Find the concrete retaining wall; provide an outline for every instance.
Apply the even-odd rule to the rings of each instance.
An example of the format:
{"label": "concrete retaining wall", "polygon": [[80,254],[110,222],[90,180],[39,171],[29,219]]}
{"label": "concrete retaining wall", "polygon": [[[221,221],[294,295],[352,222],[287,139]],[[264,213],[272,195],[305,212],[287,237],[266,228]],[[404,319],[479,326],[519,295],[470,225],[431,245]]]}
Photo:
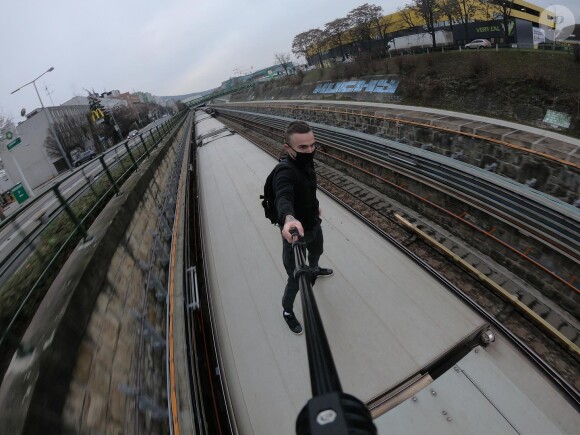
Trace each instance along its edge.
{"label": "concrete retaining wall", "polygon": [[[454,156],[467,163],[482,168],[495,164],[494,172],[522,183],[536,178],[533,188],[572,204],[580,199],[580,175],[578,169],[580,162],[580,140],[534,129],[519,130],[513,125],[469,115],[452,114],[448,112],[411,109],[404,106],[366,103],[357,104],[341,102],[333,103],[282,101],[228,103],[229,108],[287,117],[330,125],[375,135],[435,152],[449,157]],[[461,131],[478,137],[464,136]],[[218,109],[220,105],[212,105]]]}

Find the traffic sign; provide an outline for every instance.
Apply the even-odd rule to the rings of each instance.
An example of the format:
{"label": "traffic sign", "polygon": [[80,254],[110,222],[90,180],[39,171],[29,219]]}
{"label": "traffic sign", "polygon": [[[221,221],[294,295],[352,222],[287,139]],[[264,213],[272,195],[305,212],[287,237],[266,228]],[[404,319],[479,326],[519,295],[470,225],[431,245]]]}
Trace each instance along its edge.
{"label": "traffic sign", "polygon": [[5,134],[5,136],[7,140],[11,140],[13,137],[13,133],[11,131],[7,131]]}
{"label": "traffic sign", "polygon": [[7,149],[10,150],[17,146],[17,145],[21,143],[21,138],[19,137],[15,139],[14,140],[7,144]]}
{"label": "traffic sign", "polygon": [[29,196],[24,187],[21,183],[19,183],[12,187],[11,192],[19,204],[25,202],[28,198],[29,200]]}

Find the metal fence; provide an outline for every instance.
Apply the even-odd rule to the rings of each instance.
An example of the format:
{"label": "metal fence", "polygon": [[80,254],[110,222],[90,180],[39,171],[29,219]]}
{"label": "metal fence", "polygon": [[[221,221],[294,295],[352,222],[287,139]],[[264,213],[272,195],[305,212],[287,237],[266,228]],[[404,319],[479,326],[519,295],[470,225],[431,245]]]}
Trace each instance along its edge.
{"label": "metal fence", "polygon": [[4,356],[0,361],[0,373],[4,372],[14,349],[23,354],[28,351],[20,345],[20,338],[41,301],[67,258],[81,240],[91,240],[87,230],[109,201],[119,193],[120,187],[150,154],[152,150],[160,145],[164,137],[180,126],[187,114],[187,110],[140,134],[117,145],[50,186],[0,224],[0,328],[0,354]]}

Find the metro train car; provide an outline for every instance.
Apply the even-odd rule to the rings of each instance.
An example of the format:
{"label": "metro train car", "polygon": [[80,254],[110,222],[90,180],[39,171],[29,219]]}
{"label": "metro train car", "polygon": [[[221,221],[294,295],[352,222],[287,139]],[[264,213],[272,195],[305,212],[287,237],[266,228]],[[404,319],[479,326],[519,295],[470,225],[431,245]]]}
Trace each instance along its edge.
{"label": "metro train car", "polygon": [[[488,326],[486,320],[454,295],[427,271],[323,193],[319,192],[325,242],[321,266],[334,268],[334,276],[316,281],[313,290],[343,389],[365,403],[370,410],[379,433],[414,434],[579,434],[580,416],[576,405],[501,333]],[[297,415],[311,397],[308,357],[304,335],[294,335],[283,320],[281,302],[286,276],[282,261],[281,231],[266,220],[259,199],[265,180],[277,161],[249,141],[226,130],[218,120],[198,111],[196,115],[196,137],[209,137],[212,131],[220,132],[197,146],[198,189],[207,277],[221,360],[220,373],[228,392],[230,410],[237,434],[294,434]],[[303,319],[299,296],[294,304],[297,317]]]}

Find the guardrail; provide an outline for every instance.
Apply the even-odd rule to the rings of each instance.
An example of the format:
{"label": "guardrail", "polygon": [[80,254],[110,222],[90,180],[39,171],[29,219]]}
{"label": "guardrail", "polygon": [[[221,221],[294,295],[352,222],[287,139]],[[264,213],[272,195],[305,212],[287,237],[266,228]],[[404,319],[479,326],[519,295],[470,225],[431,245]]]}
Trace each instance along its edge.
{"label": "guardrail", "polygon": [[98,163],[94,160],[86,163],[70,174],[47,189],[0,224],[0,236],[4,246],[0,255],[0,354],[7,356],[0,361],[0,374],[15,348],[20,354],[28,351],[20,345],[20,338],[37,307],[67,258],[81,240],[90,241],[90,236],[87,230],[109,200],[119,193],[119,188],[160,143],[169,134],[183,122],[188,110],[184,111],[134,138],[125,141],[110,149],[98,157]]}

